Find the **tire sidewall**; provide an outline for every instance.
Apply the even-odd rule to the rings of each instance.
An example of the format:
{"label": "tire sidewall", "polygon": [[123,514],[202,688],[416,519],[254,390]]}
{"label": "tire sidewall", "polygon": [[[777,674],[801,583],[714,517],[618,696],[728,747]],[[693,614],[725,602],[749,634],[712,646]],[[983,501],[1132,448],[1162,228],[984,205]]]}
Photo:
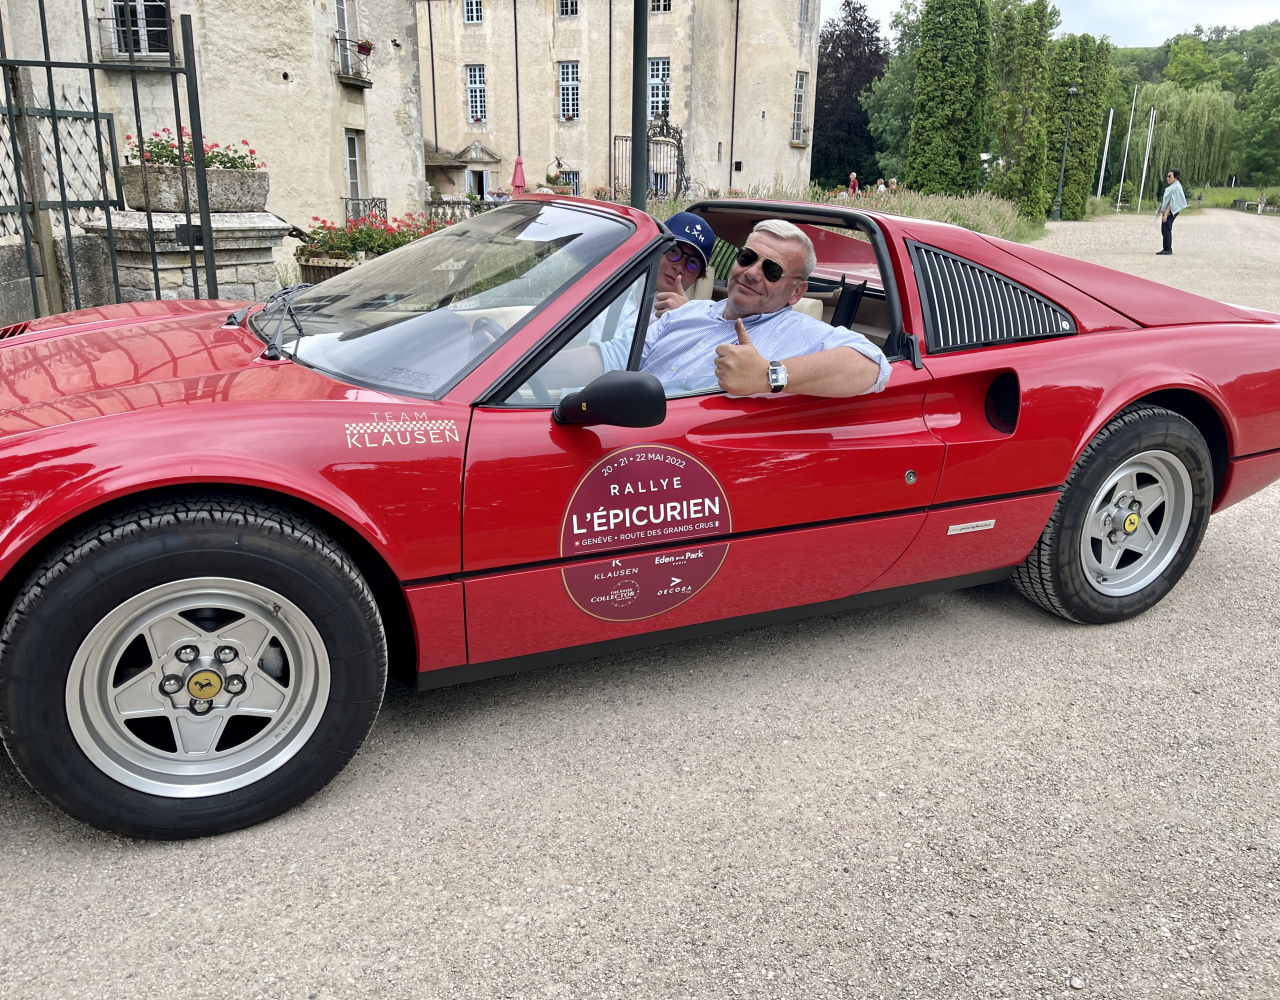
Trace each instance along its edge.
{"label": "tire sidewall", "polygon": [[[1052,571],[1058,595],[1076,620],[1091,623],[1116,622],[1144,612],[1163,599],[1182,577],[1196,555],[1208,523],[1214,486],[1209,448],[1197,428],[1182,416],[1160,409],[1138,420],[1115,426],[1086,460],[1062,496],[1063,514],[1057,533]],[[1157,578],[1136,593],[1117,597],[1108,596],[1095,589],[1087,579],[1081,558],[1081,545],[1091,503],[1107,479],[1122,464],[1140,453],[1156,450],[1166,451],[1182,462],[1191,480],[1190,517],[1185,536],[1173,558]]]}
{"label": "tire sidewall", "polygon": [[[72,815],[103,829],[144,838],[197,836],[227,831],[265,820],[297,804],[327,783],[361,744],[381,704],[386,672],[385,641],[371,594],[335,544],[313,531],[303,535],[281,527],[279,518],[158,518],[138,530],[93,535],[70,546],[74,558],[39,569],[15,606],[0,651],[0,731],[20,771],[42,795]],[[66,710],[66,690],[72,659],[91,630],[112,610],[133,596],[169,581],[201,577],[224,577],[251,581],[286,596],[309,618],[321,636],[329,660],[330,694],[316,729],[290,759],[258,781],[234,791],[198,798],[171,798],[138,791],[107,776],[85,755],[71,729]]]}

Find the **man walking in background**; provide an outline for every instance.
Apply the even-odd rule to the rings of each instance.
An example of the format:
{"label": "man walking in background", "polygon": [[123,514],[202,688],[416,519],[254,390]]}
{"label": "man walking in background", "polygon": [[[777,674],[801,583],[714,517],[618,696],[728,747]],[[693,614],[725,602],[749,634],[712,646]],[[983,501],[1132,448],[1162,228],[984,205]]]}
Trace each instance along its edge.
{"label": "man walking in background", "polygon": [[1172,255],[1172,228],[1174,220],[1179,212],[1186,208],[1188,203],[1183,189],[1180,183],[1180,171],[1172,169],[1166,175],[1167,186],[1157,215],[1162,217],[1161,230],[1164,248],[1156,255]]}

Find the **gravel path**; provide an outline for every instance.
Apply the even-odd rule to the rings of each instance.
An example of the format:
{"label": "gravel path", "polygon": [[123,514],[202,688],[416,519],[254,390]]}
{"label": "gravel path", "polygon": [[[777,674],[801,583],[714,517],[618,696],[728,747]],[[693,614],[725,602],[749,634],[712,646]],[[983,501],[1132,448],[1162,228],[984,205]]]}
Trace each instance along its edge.
{"label": "gravel path", "polygon": [[[1192,571],[1159,607],[1132,622],[1105,628],[1072,625],[1042,613],[1004,584],[420,695],[395,687],[367,746],[330,788],[279,820],[232,835],[182,844],[136,843],[92,832],[43,804],[0,757],[0,998],[705,998],[1223,997],[1269,999],[1280,995],[1280,731],[1279,727],[1280,486],[1215,517]],[[1041,245],[1143,265],[1129,244],[1148,231],[1125,219],[1057,226]],[[1183,255],[1157,264],[1183,267],[1198,232],[1280,223],[1209,212],[1178,231]],[[1120,231],[1120,251],[1090,250],[1086,242]]]}
{"label": "gravel path", "polygon": [[1255,215],[1227,209],[1204,209],[1199,213],[1181,214],[1173,226],[1173,257],[1155,256],[1162,243],[1154,208],[1141,216],[1107,214],[1085,222],[1048,222],[1048,233],[1035,243],[1036,247],[1097,263],[1223,301],[1280,311],[1280,217]]}

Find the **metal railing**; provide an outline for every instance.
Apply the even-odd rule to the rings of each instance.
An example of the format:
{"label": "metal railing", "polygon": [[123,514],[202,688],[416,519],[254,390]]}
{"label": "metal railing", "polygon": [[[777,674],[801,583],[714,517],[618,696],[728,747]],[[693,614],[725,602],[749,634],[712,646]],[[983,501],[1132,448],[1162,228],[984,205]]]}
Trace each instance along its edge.
{"label": "metal railing", "polygon": [[360,51],[359,43],[355,40],[336,34],[333,39],[334,45],[334,56],[333,69],[335,74],[341,82],[364,88],[372,87],[368,63],[368,53]]}
{"label": "metal railing", "polygon": [[386,220],[387,216],[387,204],[385,198],[367,197],[363,198],[344,198],[345,216],[347,221],[363,218],[374,218]]}

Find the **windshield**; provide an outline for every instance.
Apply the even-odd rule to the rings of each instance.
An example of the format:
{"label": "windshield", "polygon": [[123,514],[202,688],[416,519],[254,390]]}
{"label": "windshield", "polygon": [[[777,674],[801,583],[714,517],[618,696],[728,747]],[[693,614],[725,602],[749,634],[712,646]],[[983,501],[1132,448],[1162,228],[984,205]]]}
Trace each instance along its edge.
{"label": "windshield", "polygon": [[289,301],[298,323],[286,316],[284,303],[269,307],[250,318],[253,330],[269,343],[283,320],[281,347],[296,359],[336,375],[401,393],[430,394],[439,390],[563,287],[620,245],[632,231],[630,224],[560,205],[525,201],[508,204],[437,232],[304,291]]}

